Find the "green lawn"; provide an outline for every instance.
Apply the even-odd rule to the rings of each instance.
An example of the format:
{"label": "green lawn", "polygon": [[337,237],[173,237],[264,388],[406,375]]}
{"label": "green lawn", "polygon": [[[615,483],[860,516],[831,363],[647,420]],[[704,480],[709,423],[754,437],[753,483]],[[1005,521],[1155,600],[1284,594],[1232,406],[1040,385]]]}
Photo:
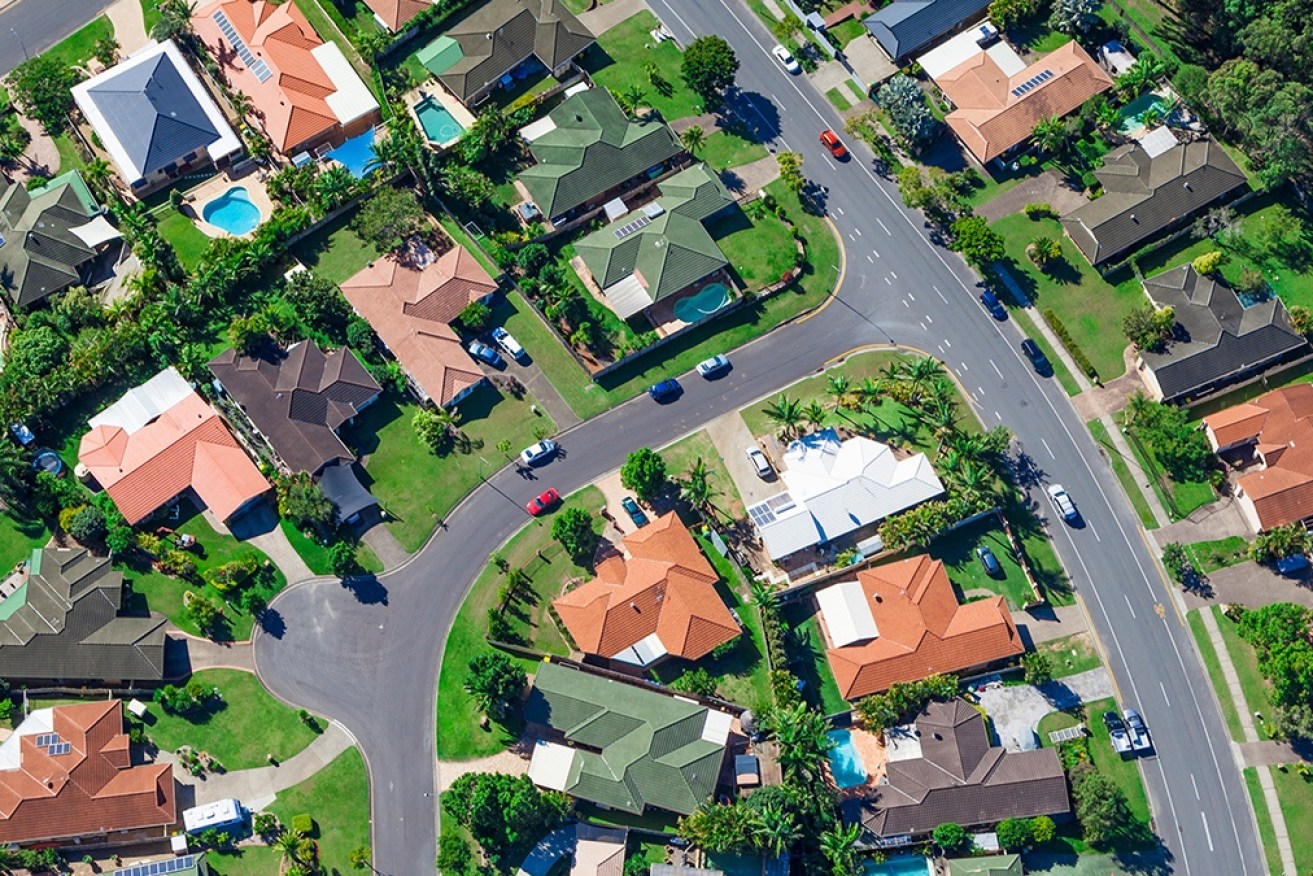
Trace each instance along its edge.
{"label": "green lawn", "polygon": [[[642,103],[656,109],[668,122],[702,113],[701,100],[688,87],[680,74],[682,54],[672,41],[664,41],[654,46],[650,33],[660,23],[650,11],[643,10],[598,37],[597,43],[584,54],[581,65],[591,76],[595,83],[617,94],[637,85],[645,94]],[[650,81],[645,69],[648,64],[655,65],[664,82],[661,90]]]}
{"label": "green lawn", "polygon": [[[997,221],[991,226],[1004,237],[1010,273],[1039,310],[1052,309],[1062,321],[1073,339],[1090,361],[1104,383],[1124,373],[1123,352],[1128,343],[1122,332],[1122,322],[1127,313],[1145,300],[1140,287],[1113,286],[1096,272],[1065,235],[1059,222],[1053,219],[1032,220],[1023,214],[1013,214]],[[1063,258],[1047,272],[1040,272],[1025,255],[1025,247],[1038,236],[1045,236],[1061,242]]]}
{"label": "green lawn", "polygon": [[852,17],[831,27],[826,28],[827,34],[832,42],[841,48],[856,39],[866,36],[868,32],[859,17]]}
{"label": "green lawn", "polygon": [[[299,530],[287,519],[280,520],[280,526],[293,548],[315,575],[328,575],[332,573],[329,557],[329,547],[318,543]],[[366,572],[375,573],[383,571],[383,565],[374,552],[363,541],[356,544],[356,560]]]}
{"label": "green lawn", "polygon": [[[1215,500],[1217,496],[1210,483],[1203,481],[1178,482],[1171,480],[1150,450],[1136,435],[1133,428],[1126,433],[1127,443],[1147,476],[1162,505],[1174,521],[1183,519],[1199,508]],[[1114,421],[1120,422],[1119,416],[1115,416]]]}
{"label": "green lawn", "polygon": [[50,540],[51,532],[41,520],[17,519],[7,512],[0,512],[0,578],[17,564],[29,558],[33,549],[42,547]]}
{"label": "green lawn", "polygon": [[[462,686],[470,659],[491,648],[485,641],[487,611],[496,604],[503,574],[491,563],[476,580],[454,620],[446,639],[438,687],[438,711],[437,748],[440,759],[447,761],[467,760],[497,753],[515,741],[521,730],[517,718],[505,724],[494,722],[490,731],[479,730],[477,706]],[[594,512],[604,504],[603,495],[595,488],[589,487],[566,498],[559,508],[530,524],[509,539],[499,552],[513,568],[523,568],[532,578],[536,603],[520,604],[508,618],[527,633],[530,621],[545,622],[558,644],[558,653],[566,653],[563,640],[546,614],[547,603],[569,577],[588,577],[588,570],[575,566],[550,537],[551,520],[564,508],[577,507]],[[537,661],[515,657],[528,672],[532,672]],[[544,549],[544,559],[539,559],[538,549]]]}
{"label": "green lawn", "polygon": [[101,15],[96,18],[72,34],[43,53],[44,57],[51,58],[66,66],[79,66],[84,64],[92,57],[95,44],[100,38],[113,36],[113,27],[107,15]]}
{"label": "green lawn", "polygon": [[1112,441],[1107,429],[1100,420],[1090,420],[1087,425],[1095,440],[1108,456],[1112,469],[1139,518],[1143,527],[1147,530],[1154,530],[1158,525],[1150,506],[1139,486],[1128,464]]}
{"label": "green lawn", "polygon": [[[931,542],[928,551],[931,557],[943,561],[949,573],[950,579],[964,595],[978,589],[1005,596],[1010,609],[1017,610],[1036,599],[1031,587],[1017,559],[1007,536],[994,517],[989,517],[952,531]],[[1001,565],[1002,577],[988,576],[975,553],[978,546],[988,546]]]}
{"label": "green lawn", "polygon": [[821,708],[824,713],[831,715],[851,708],[842,697],[827,660],[825,639],[818,620],[811,608],[810,600],[799,600],[786,605],[782,610],[784,625],[791,633],[786,639],[786,647],[791,664],[788,668],[803,684],[802,694],[812,706]]}
{"label": "green lawn", "polygon": [[1022,502],[1016,493],[1005,503],[1003,511],[1030,564],[1032,574],[1039,583],[1041,591],[1050,605],[1055,606],[1071,605],[1075,603],[1074,594],[1065,570],[1055,552],[1046,529],[1034,512]]}
{"label": "green lawn", "polygon": [[1283,771],[1273,768],[1271,772],[1282,812],[1289,834],[1297,872],[1307,873],[1313,870],[1313,831],[1306,829],[1313,824],[1313,782],[1289,769]]}
{"label": "green lawn", "polygon": [[53,137],[59,157],[59,165],[58,172],[62,174],[72,170],[80,170],[85,167],[85,162],[77,144],[70,133],[65,132]]}
{"label": "green lawn", "polygon": [[852,105],[849,95],[846,90],[836,87],[826,90],[825,95],[832,105],[841,112],[847,111]]}
{"label": "green lawn", "polygon": [[585,420],[608,409],[613,403],[602,388],[592,381],[585,370],[573,357],[559,338],[534,311],[518,290],[513,290],[503,298],[499,298],[494,308],[494,321],[505,326],[522,345],[577,416]]}
{"label": "green lawn", "polygon": [[743,131],[736,129],[715,131],[706,138],[706,143],[697,151],[697,157],[704,161],[719,173],[734,167],[740,166],[765,157],[768,153],[764,145],[752,139]]}
{"label": "green lawn", "polygon": [[141,7],[143,16],[144,28],[148,36],[161,17],[158,6],[158,0],[140,0]]}
{"label": "green lawn", "polygon": [[794,267],[796,260],[796,249],[789,227],[758,203],[749,205],[749,211],[735,211],[732,215],[716,220],[708,229],[743,285],[751,291],[756,291],[780,280],[784,273]]}
{"label": "green lawn", "polygon": [[673,479],[681,478],[690,470],[697,459],[701,458],[710,475],[710,482],[713,489],[719,492],[711,504],[732,518],[737,519],[744,515],[744,505],[723,459],[706,431],[702,430],[686,437],[662,449],[659,453],[666,462],[668,475]]}
{"label": "green lawn", "polygon": [[374,247],[359,237],[350,226],[354,214],[348,214],[332,222],[290,248],[291,254],[316,274],[338,285],[353,276],[381,254]]}
{"label": "green lawn", "polygon": [[482,249],[451,214],[443,212],[439,215],[439,222],[447,234],[457,243],[469,251],[489,275],[492,279],[499,277],[503,272],[486,254]]}
{"label": "green lawn", "polygon": [[549,74],[545,74],[534,78],[526,78],[522,80],[516,80],[513,89],[499,88],[493,91],[490,97],[491,102],[504,109],[511,110],[517,109],[530,103],[538,95],[560,84],[558,80]]}
{"label": "green lawn", "polygon": [[194,222],[177,210],[166,208],[157,218],[157,226],[161,235],[173,248],[183,267],[189,270],[196,268],[209,251],[211,239],[197,228]]}
{"label": "green lawn", "polygon": [[[272,697],[253,674],[239,670],[209,669],[197,672],[191,677],[203,684],[217,688],[223,698],[218,707],[194,717],[174,715],[166,712],[156,703],[148,703],[147,717],[143,721],[147,734],[161,750],[174,752],[185,744],[214,756],[230,771],[267,766],[267,754],[272,754],[282,763],[310,744],[317,734],[298,719],[296,711]],[[317,719],[322,727],[324,719]]]}
{"label": "green lawn", "polygon": [[1246,561],[1247,557],[1248,541],[1240,536],[1229,536],[1219,540],[1196,542],[1185,546],[1195,568],[1200,572],[1207,573]]}
{"label": "green lawn", "polygon": [[1253,808],[1261,842],[1267,863],[1269,873],[1283,873],[1280,851],[1277,845],[1275,834],[1266,800],[1255,767],[1245,767],[1243,771],[1246,786]]}
{"label": "green lawn", "polygon": [[1102,661],[1092,644],[1089,633],[1078,633],[1066,637],[1037,644],[1035,650],[1049,655],[1053,665],[1053,678],[1058,679],[1067,677],[1098,668],[1102,665]]}
{"label": "green lawn", "polygon": [[1211,607],[1188,611],[1187,618],[1203,663],[1219,701],[1223,718],[1232,740],[1245,741],[1236,709],[1220,665],[1217,653],[1207,632],[1200,614],[1201,611],[1212,611]]}
{"label": "green lawn", "polygon": [[547,414],[529,415],[534,399],[529,393],[517,400],[488,385],[482,385],[459,404],[459,427],[473,444],[467,453],[454,448],[444,457],[436,457],[420,441],[411,423],[420,404],[389,393],[365,410],[344,434],[344,440],[363,457],[366,485],[391,517],[385,524],[408,552],[419,550],[437,525],[485,477],[490,476],[508,462],[494,447],[502,439],[510,440],[514,453],[536,440],[532,430],[539,425],[552,435],[556,427]]}

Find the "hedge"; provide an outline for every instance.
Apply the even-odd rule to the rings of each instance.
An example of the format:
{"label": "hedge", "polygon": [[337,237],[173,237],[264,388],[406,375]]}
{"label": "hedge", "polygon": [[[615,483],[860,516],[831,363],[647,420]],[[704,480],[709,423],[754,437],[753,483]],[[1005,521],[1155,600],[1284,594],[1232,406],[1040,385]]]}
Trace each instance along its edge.
{"label": "hedge", "polygon": [[1072,358],[1077,367],[1090,379],[1097,382],[1099,380],[1098,373],[1079,347],[1071,337],[1061,321],[1052,309],[1043,309],[1042,314],[1043,318],[1057,336]]}

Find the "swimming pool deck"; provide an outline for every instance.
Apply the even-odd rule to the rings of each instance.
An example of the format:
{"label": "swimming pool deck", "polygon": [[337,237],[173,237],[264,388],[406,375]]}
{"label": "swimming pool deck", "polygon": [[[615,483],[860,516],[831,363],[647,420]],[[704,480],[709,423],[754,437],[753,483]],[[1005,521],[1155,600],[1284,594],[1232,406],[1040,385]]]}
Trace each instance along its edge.
{"label": "swimming pool deck", "polygon": [[456,137],[444,142],[437,142],[426,139],[430,146],[439,150],[444,150],[457,142],[464,133],[470,129],[475,122],[475,116],[436,79],[430,81],[423,86],[415,89],[405,95],[404,100],[407,110],[422,132],[424,127],[416,112],[416,105],[426,99],[431,99],[448,112],[462,130]]}
{"label": "swimming pool deck", "polygon": [[[250,201],[260,210],[260,223],[267,221],[274,211],[274,204],[256,168],[252,167],[241,174],[234,175],[230,169],[224,170],[198,185],[187,193],[187,206],[191,208],[187,214],[202,233],[212,238],[235,237],[223,229],[204,221],[203,212],[206,205],[235,186],[245,188]],[[248,238],[254,234],[254,230],[239,237]]]}
{"label": "swimming pool deck", "polygon": [[860,758],[867,773],[867,779],[865,783],[846,788],[837,788],[827,762],[825,769],[828,781],[835,786],[841,800],[864,798],[880,783],[886,772],[887,758],[883,742],[879,736],[855,725],[849,728],[850,742]]}

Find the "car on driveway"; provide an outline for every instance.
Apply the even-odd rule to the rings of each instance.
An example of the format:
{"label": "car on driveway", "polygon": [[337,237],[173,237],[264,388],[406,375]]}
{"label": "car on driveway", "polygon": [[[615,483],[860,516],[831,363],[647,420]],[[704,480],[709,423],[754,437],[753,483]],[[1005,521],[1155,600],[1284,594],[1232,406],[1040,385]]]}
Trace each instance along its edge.
{"label": "car on driveway", "polygon": [[525,358],[525,350],[507,330],[503,327],[499,326],[491,330],[491,336],[502,350],[517,361]]}
{"label": "car on driveway", "polygon": [[647,390],[650,397],[656,402],[661,403],[672,400],[682,392],[682,388],[675,378],[668,378],[652,386]]}
{"label": "car on driveway", "polygon": [[699,363],[696,367],[698,374],[705,378],[710,378],[722,372],[728,368],[730,363],[726,356],[718,354]]}
{"label": "car on driveway", "polygon": [[746,455],[757,475],[763,479],[770,477],[773,473],[773,470],[768,459],[760,449],[754,446],[746,449]]}
{"label": "car on driveway", "polygon": [[1284,576],[1295,576],[1307,568],[1310,564],[1307,556],[1302,553],[1296,553],[1277,559],[1275,565],[1278,573]]}
{"label": "car on driveway", "polygon": [[787,72],[796,75],[801,72],[801,66],[789,51],[784,46],[777,44],[771,50],[771,54],[778,59]]}
{"label": "car on driveway", "polygon": [[545,439],[534,444],[522,451],[520,458],[525,465],[533,466],[550,458],[558,449],[558,445],[550,439]]}
{"label": "car on driveway", "polygon": [[504,363],[501,357],[495,349],[479,341],[475,340],[470,342],[468,349],[469,353],[476,358],[494,367],[501,368]]}
{"label": "car on driveway", "polygon": [[819,137],[821,144],[825,146],[836,159],[841,160],[846,160],[848,156],[848,152],[842,142],[832,130],[827,129],[822,131]]}
{"label": "car on driveway", "polygon": [[548,489],[527,503],[526,508],[530,515],[537,517],[549,510],[560,502],[560,497],[558,492],[554,489]]}
{"label": "car on driveway", "polygon": [[1070,496],[1061,484],[1053,484],[1046,489],[1055,510],[1064,521],[1072,524],[1078,517],[1078,512]]}
{"label": "car on driveway", "polygon": [[1052,365],[1034,340],[1027,338],[1021,344],[1021,349],[1031,363],[1036,372],[1042,376],[1051,376],[1053,372]]}
{"label": "car on driveway", "polygon": [[1132,750],[1132,742],[1126,724],[1115,711],[1107,711],[1103,716],[1104,723],[1108,731],[1112,746],[1118,754],[1129,754]]}
{"label": "car on driveway", "polygon": [[635,526],[640,528],[648,524],[649,520],[634,498],[625,495],[621,500],[621,505],[628,515]]}
{"label": "car on driveway", "polygon": [[1007,312],[1004,306],[995,293],[986,288],[980,295],[980,301],[994,319],[1001,321],[1007,320]]}
{"label": "car on driveway", "polygon": [[1151,750],[1153,746],[1147,727],[1137,710],[1129,708],[1122,711],[1127,727],[1132,749],[1136,753],[1143,753]]}
{"label": "car on driveway", "polygon": [[990,547],[983,545],[977,547],[975,553],[982,567],[987,575],[991,577],[998,577],[1002,575],[1002,569],[1000,564]]}

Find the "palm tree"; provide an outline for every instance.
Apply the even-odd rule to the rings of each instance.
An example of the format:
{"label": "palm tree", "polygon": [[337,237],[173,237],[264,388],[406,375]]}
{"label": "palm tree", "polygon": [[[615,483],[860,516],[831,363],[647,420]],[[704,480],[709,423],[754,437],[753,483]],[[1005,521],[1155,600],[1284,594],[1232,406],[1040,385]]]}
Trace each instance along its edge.
{"label": "palm tree", "polygon": [[1147,417],[1153,409],[1155,403],[1142,392],[1137,391],[1128,400],[1123,411],[1123,425],[1128,428],[1133,427]]}
{"label": "palm tree", "polygon": [[938,360],[928,356],[923,356],[906,363],[904,373],[910,385],[909,399],[914,403],[922,398],[926,390],[936,381],[946,376],[946,371],[942,363]]}
{"label": "palm tree", "polygon": [[638,109],[646,94],[640,85],[634,84],[626,88],[617,96],[621,105],[631,117],[636,117]]}
{"label": "palm tree", "polygon": [[1099,106],[1096,118],[1098,124],[1104,128],[1110,130],[1116,127],[1120,120],[1120,115],[1119,110],[1109,103],[1105,102]]}
{"label": "palm tree", "polygon": [[710,483],[714,473],[708,469],[703,459],[698,456],[680,485],[680,493],[682,498],[702,513],[706,517],[715,519],[718,515],[712,500],[722,493]]}
{"label": "palm tree", "polygon": [[861,825],[855,822],[846,827],[841,823],[837,822],[819,836],[819,845],[822,854],[830,864],[833,876],[857,876],[861,871],[857,864],[857,852],[854,846],[861,834]]}
{"label": "palm tree", "polygon": [[1029,243],[1026,250],[1028,256],[1036,266],[1043,271],[1053,262],[1061,258],[1062,254],[1061,244],[1055,239],[1047,236],[1038,236]]}
{"label": "palm tree", "polygon": [[700,125],[693,125],[686,129],[680,136],[682,143],[689,153],[695,155],[706,144],[706,136]]}
{"label": "palm tree", "polygon": [[285,830],[271,843],[271,847],[281,855],[284,864],[295,865],[301,863],[300,854],[302,841],[305,837],[300,831],[290,828]]}
{"label": "palm tree", "polygon": [[818,778],[827,759],[827,753],[835,744],[827,735],[829,727],[824,715],[810,710],[803,703],[791,708],[777,709],[769,714],[769,724],[780,745],[780,763],[789,778]]}
{"label": "palm tree", "polygon": [[357,181],[351,172],[341,165],[337,165],[321,173],[314,181],[313,188],[317,207],[321,213],[326,214],[347,200],[355,189]]}
{"label": "palm tree", "polygon": [[757,817],[757,824],[754,832],[758,845],[776,857],[780,856],[801,839],[802,832],[792,812],[786,810],[776,802],[762,808]]}
{"label": "palm tree", "polygon": [[813,400],[805,406],[802,412],[802,416],[803,420],[812,426],[814,430],[821,430],[825,425],[829,418],[829,412],[819,400]]}
{"label": "palm tree", "polygon": [[917,415],[933,432],[936,438],[942,440],[956,430],[957,420],[957,410],[952,401],[937,397]]}
{"label": "palm tree", "polygon": [[804,419],[801,403],[796,399],[791,399],[783,394],[761,411],[766,417],[781,427],[781,437],[789,437],[797,434],[797,425]]}
{"label": "palm tree", "polygon": [[1055,115],[1040,121],[1036,126],[1032,134],[1032,140],[1041,150],[1050,154],[1057,154],[1066,143],[1067,135],[1062,119]]}
{"label": "palm tree", "polygon": [[760,578],[752,577],[749,587],[749,591],[752,602],[763,608],[774,603],[775,599],[775,593],[771,584],[767,580]]}
{"label": "palm tree", "polygon": [[239,91],[233,93],[230,98],[230,105],[239,122],[244,122],[252,112],[253,106],[250,99],[245,93]]}
{"label": "palm tree", "polygon": [[86,182],[98,193],[104,193],[111,177],[112,171],[108,162],[101,158],[95,157],[82,168],[81,173]]}
{"label": "palm tree", "polygon": [[951,480],[959,489],[963,498],[972,503],[976,502],[983,496],[990,491],[993,481],[993,474],[981,461],[974,459],[966,459],[955,469],[948,472]]}
{"label": "palm tree", "polygon": [[854,399],[853,387],[849,378],[841,373],[829,375],[827,379],[827,391],[835,403],[837,409],[848,407]]}

